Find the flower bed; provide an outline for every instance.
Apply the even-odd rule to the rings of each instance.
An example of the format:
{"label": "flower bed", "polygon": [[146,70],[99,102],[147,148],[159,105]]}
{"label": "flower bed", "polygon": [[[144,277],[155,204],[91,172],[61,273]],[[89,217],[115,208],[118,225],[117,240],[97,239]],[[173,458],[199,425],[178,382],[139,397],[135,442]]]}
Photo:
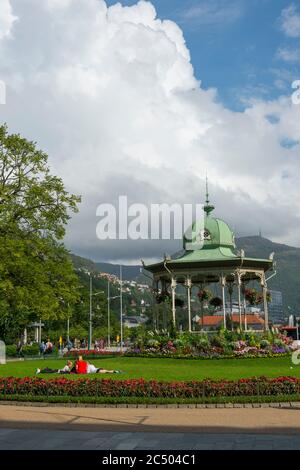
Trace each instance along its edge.
{"label": "flower bed", "polygon": [[64,397],[130,397],[163,398],[175,399],[213,397],[266,396],[295,395],[300,393],[300,379],[291,377],[280,377],[271,379],[263,377],[258,378],[242,379],[235,381],[228,381],[224,380],[216,381],[207,379],[203,381],[171,382],[146,381],[142,379],[121,380],[103,379],[84,379],[72,380],[64,378],[59,378],[46,380],[41,378],[27,378],[1,377],[0,382],[0,396],[38,396],[53,397],[57,396]]}
{"label": "flower bed", "polygon": [[177,359],[192,359],[197,360],[220,359],[233,359],[237,358],[242,359],[267,358],[284,357],[290,357],[292,353],[288,352],[276,352],[268,351],[245,353],[239,354],[237,351],[231,354],[227,354],[214,352],[204,352],[196,354],[181,354],[177,352],[173,353],[168,351],[164,352],[153,351],[149,350],[137,352],[135,351],[127,352],[123,355],[126,357],[151,358],[164,359],[162,358]]}
{"label": "flower bed", "polygon": [[159,334],[156,332],[148,332],[141,337],[137,338],[130,350],[127,351],[126,355],[148,357],[164,357],[209,358],[228,358],[243,357],[247,358],[258,357],[279,357],[291,354],[294,348],[292,339],[275,331],[257,333],[252,331],[245,332],[239,331],[229,331],[221,330],[209,335],[205,332],[200,332],[196,334],[188,333],[184,333],[173,335],[172,338],[167,334]]}

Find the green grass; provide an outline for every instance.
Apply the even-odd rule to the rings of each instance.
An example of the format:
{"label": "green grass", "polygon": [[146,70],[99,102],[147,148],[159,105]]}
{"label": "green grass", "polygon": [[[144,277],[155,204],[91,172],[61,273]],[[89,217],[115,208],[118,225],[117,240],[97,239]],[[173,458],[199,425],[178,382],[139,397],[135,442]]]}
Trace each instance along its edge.
{"label": "green grass", "polygon": [[[281,376],[291,376],[300,377],[300,366],[293,365],[290,357],[242,359],[233,359],[187,360],[123,357],[112,357],[114,358],[92,359],[89,361],[99,367],[110,369],[119,369],[125,372],[123,374],[106,376],[101,375],[96,377],[110,377],[116,380],[134,378],[143,378],[147,380],[151,379],[168,381],[175,380],[183,381],[188,380],[201,380],[206,378],[234,380],[256,376],[276,377]],[[37,368],[42,368],[47,366],[51,368],[59,368],[64,366],[66,360],[25,360],[27,361],[12,362],[0,366],[0,376],[12,376],[17,377],[34,376]],[[66,378],[75,379],[81,376],[77,375],[67,375]],[[47,378],[56,377],[52,374],[42,376]]]}

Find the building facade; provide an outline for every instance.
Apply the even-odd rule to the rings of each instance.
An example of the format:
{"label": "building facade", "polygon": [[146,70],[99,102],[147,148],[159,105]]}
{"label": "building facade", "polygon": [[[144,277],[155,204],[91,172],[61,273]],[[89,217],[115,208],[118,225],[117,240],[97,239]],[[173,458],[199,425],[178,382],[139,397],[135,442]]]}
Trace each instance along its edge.
{"label": "building facade", "polygon": [[282,325],[285,323],[284,318],[283,297],[282,292],[278,291],[271,290],[270,292],[271,296],[271,301],[268,306],[269,308],[269,318],[270,322],[274,325]]}

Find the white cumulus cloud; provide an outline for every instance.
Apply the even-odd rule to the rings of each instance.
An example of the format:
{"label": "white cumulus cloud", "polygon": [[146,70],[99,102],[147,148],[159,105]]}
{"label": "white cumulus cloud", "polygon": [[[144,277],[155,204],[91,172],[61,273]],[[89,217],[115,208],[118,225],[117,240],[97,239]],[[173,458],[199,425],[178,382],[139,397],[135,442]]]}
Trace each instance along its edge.
{"label": "white cumulus cloud", "polygon": [[287,36],[291,37],[296,38],[300,37],[300,14],[297,9],[296,5],[293,3],[287,7],[283,10],[281,15],[282,25],[282,29],[285,33]]}
{"label": "white cumulus cloud", "polygon": [[280,48],[278,51],[278,57],[283,60],[287,62],[296,62],[300,61],[300,49],[284,48]]}
{"label": "white cumulus cloud", "polygon": [[[252,101],[244,112],[233,112],[217,101],[217,90],[204,91],[195,77],[188,50],[181,29],[173,21],[160,21],[151,2],[140,1],[129,8],[118,4],[108,7],[104,0],[10,0],[12,15],[18,18],[11,39],[3,42],[1,50],[0,78],[8,84],[7,105],[0,108],[0,119],[7,122],[11,131],[18,131],[49,152],[52,169],[64,178],[69,190],[83,195],[80,214],[75,216],[69,228],[66,241],[73,251],[98,259],[151,258],[161,253],[162,245],[148,242],[100,243],[96,237],[96,207],[103,202],[115,202],[120,194],[128,195],[129,202],[202,202],[204,197],[204,178],[207,170],[210,178],[212,198],[216,205],[218,215],[228,220],[240,234],[257,234],[261,227],[265,235],[299,245],[300,226],[298,214],[300,209],[299,196],[300,178],[299,145],[283,146],[283,142],[300,140],[300,106],[293,105],[290,97],[283,97],[275,102]],[[172,252],[172,245],[164,249]]]}
{"label": "white cumulus cloud", "polygon": [[12,8],[10,2],[10,0],[1,0],[0,9],[0,40],[10,35],[13,24],[16,19],[16,18],[12,13]]}

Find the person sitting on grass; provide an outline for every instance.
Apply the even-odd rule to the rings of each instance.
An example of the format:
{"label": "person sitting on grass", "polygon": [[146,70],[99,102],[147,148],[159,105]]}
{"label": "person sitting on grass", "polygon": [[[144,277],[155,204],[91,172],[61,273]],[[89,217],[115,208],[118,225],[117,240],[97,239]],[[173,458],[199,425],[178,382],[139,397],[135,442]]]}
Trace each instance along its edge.
{"label": "person sitting on grass", "polygon": [[84,360],[82,356],[79,356],[75,363],[76,373],[79,374],[87,374],[88,362]]}
{"label": "person sitting on grass", "polygon": [[61,369],[52,369],[47,367],[43,369],[39,369],[39,367],[36,371],[36,374],[69,374],[74,371],[75,372],[72,361],[68,360],[66,365]]}

